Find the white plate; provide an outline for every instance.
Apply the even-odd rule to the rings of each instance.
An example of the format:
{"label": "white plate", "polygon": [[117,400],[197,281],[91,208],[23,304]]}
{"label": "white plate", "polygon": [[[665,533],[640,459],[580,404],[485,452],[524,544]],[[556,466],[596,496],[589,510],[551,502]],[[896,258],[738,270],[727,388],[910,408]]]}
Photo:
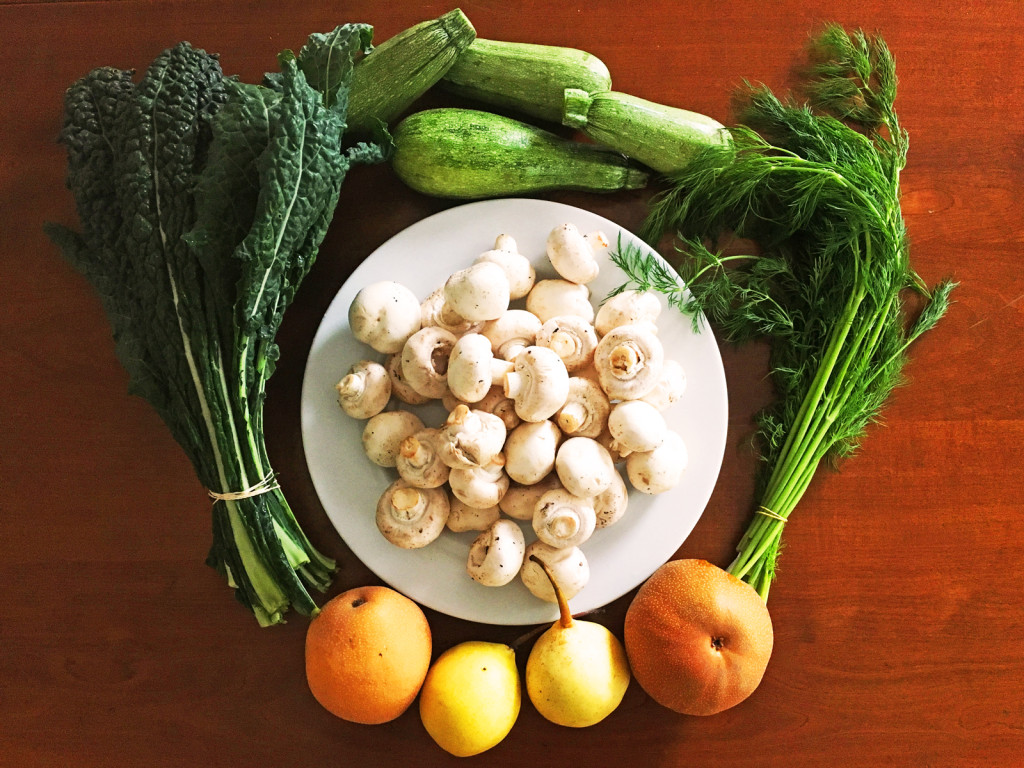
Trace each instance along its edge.
{"label": "white plate", "polygon": [[[348,324],[347,309],[359,289],[378,280],[395,280],[407,286],[421,299],[492,246],[498,233],[510,234],[538,269],[538,279],[554,275],[545,256],[545,239],[553,227],[571,221],[583,231],[603,230],[614,246],[619,236],[646,247],[642,241],[605,218],[571,206],[533,199],[505,199],[472,203],[438,213],[407,228],[382,245],[359,266],[338,292],[315,335],[305,372],[301,406],[303,444],[312,481],[329,518],[353,553],[386,583],[424,606],[455,617],[488,624],[524,625],[548,622],[557,617],[557,608],[531,595],[518,579],[501,588],[484,587],[471,579],[464,570],[469,547],[476,534],[444,532],[440,539],[419,550],[403,550],[387,542],[375,527],[376,500],[398,473],[372,464],[361,451],[361,434],[365,422],[349,418],[337,404],[335,384],[360,358],[382,360],[382,356],[353,339]],[[710,330],[693,333],[690,319],[667,307],[664,302],[658,330],[669,357],[681,362],[687,375],[687,392],[665,415],[671,428],[680,433],[689,448],[690,464],[679,486],[664,494],[650,497],[631,490],[627,514],[613,526],[596,532],[582,547],[591,566],[591,581],[570,603],[574,613],[600,608],[637,586],[672,556],[692,530],[708,502],[720,470],[727,430],[727,397],[724,373],[717,344]],[[622,272],[606,259],[600,274],[591,286],[595,305],[624,280]],[[442,423],[445,412],[437,405],[420,414],[429,427]],[[527,542],[536,537],[526,523]]]}

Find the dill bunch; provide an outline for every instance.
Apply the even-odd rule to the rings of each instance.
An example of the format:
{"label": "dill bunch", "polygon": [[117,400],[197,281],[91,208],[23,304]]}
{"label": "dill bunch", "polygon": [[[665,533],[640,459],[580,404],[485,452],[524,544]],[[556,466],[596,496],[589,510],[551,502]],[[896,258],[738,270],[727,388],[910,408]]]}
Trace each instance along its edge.
{"label": "dill bunch", "polygon": [[[665,232],[675,233],[677,254],[673,262],[683,283],[662,263],[633,247],[620,247],[612,256],[636,288],[663,292],[671,304],[699,321],[702,312],[730,343],[768,338],[776,400],[758,416],[757,433],[761,462],[757,486],[759,504],[728,571],[750,583],[766,599],[775,571],[783,527],[821,463],[851,456],[894,388],[900,384],[908,346],[945,314],[954,284],[948,279],[930,290],[910,266],[906,232],[900,206],[900,173],[906,164],[908,138],[894,111],[896,92],[895,62],[883,39],[829,25],[813,43],[802,104],[793,97],[779,98],[765,86],[745,85],[730,146],[706,148],[681,171],[668,175],[669,189],[652,199],[642,235],[653,243]],[[756,253],[726,255],[722,247],[735,237],[756,243]],[[925,306],[912,319],[908,291],[921,295]]]}

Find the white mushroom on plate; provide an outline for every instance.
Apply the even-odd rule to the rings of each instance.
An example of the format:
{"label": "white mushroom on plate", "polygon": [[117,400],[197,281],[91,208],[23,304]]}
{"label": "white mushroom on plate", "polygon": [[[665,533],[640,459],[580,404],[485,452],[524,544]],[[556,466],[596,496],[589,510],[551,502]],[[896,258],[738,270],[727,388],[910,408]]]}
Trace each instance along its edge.
{"label": "white mushroom on plate", "polygon": [[447,521],[448,530],[458,533],[470,531],[481,531],[485,530],[501,517],[500,507],[496,505],[482,508],[471,507],[453,495],[449,499],[449,513]]}
{"label": "white mushroom on plate", "polygon": [[498,505],[509,486],[510,480],[504,469],[504,456],[499,453],[487,463],[477,467],[461,468],[453,468],[450,473],[448,483],[453,495],[469,507],[486,508]]}
{"label": "white mushroom on plate", "polygon": [[468,320],[458,315],[446,304],[443,286],[432,292],[421,304],[421,322],[423,327],[436,326],[443,328],[458,336],[462,334],[475,331],[479,328],[480,323]]}
{"label": "white mushroom on plate", "polygon": [[662,309],[661,303],[656,295],[647,291],[625,290],[606,299],[597,310],[594,322],[595,329],[600,336],[604,336],[614,328],[625,325],[643,325],[653,332],[657,332],[656,322]]}
{"label": "white mushroom on plate", "polygon": [[562,436],[557,426],[550,419],[537,422],[523,422],[508,434],[503,450],[506,462],[505,469],[511,480],[524,485],[533,485],[546,476],[554,469],[556,452]]}
{"label": "white mushroom on plate", "polygon": [[476,258],[475,263],[486,261],[492,262],[500,266],[505,272],[509,282],[510,290],[510,299],[514,300],[525,297],[535,284],[536,276],[535,268],[527,257],[520,253],[516,241],[510,235],[500,234],[495,241],[494,248],[484,252]]}
{"label": "white mushroom on plate", "polygon": [[476,581],[485,586],[498,587],[510,583],[518,574],[522,565],[526,547],[524,534],[517,523],[507,519],[499,519],[477,537],[471,546],[467,563],[467,573]]}
{"label": "white mushroom on plate", "polygon": [[566,402],[555,416],[555,421],[565,435],[597,438],[606,427],[611,406],[607,396],[596,381],[589,378],[574,376],[569,379],[569,392]]}
{"label": "white mushroom on plate", "polygon": [[595,351],[594,362],[603,389],[611,400],[640,399],[654,389],[660,379],[664,360],[664,348],[658,337],[643,325],[633,325],[618,326],[602,337]]}
{"label": "white mushroom on plate", "polygon": [[596,519],[596,527],[599,529],[608,527],[622,518],[628,508],[628,489],[625,482],[620,474],[616,472],[612,483],[603,491],[591,499],[594,508]]}
{"label": "white mushroom on plate", "polygon": [[391,384],[391,393],[393,398],[408,405],[420,405],[430,402],[433,398],[421,394],[413,389],[406,380],[402,368],[402,356],[400,352],[388,356],[384,364],[389,376]]}
{"label": "white mushroom on plate", "polygon": [[367,457],[375,464],[384,467],[395,467],[401,443],[408,437],[425,428],[422,420],[414,413],[402,409],[392,411],[384,411],[370,418],[364,427],[362,434],[362,444]]}
{"label": "white mushroom on plate", "polygon": [[354,337],[379,352],[387,354],[398,352],[402,349],[407,339],[421,327],[421,313],[420,302],[410,289],[394,281],[379,281],[362,288],[353,299],[348,312],[349,325]]}
{"label": "white mushroom on plate", "polygon": [[336,386],[339,404],[346,414],[357,419],[367,419],[381,412],[387,405],[391,396],[391,381],[385,366],[373,361],[363,360],[353,365]]}
{"label": "white mushroom on plate", "polygon": [[560,315],[578,315],[588,322],[594,322],[595,311],[590,301],[590,292],[587,286],[558,278],[539,280],[526,298],[526,310],[534,314],[543,322]]}
{"label": "white mushroom on plate", "polygon": [[441,487],[448,479],[450,469],[441,459],[437,446],[440,431],[435,428],[425,428],[407,437],[401,442],[396,459],[396,468],[400,477],[414,487],[427,488]]}
{"label": "white mushroom on plate", "polygon": [[590,500],[574,495],[564,488],[549,491],[542,495],[538,502],[532,522],[533,527],[538,539],[553,547],[562,548],[578,546],[588,540],[596,528],[596,513]]}
{"label": "white mushroom on plate", "polygon": [[671,359],[666,359],[663,364],[662,373],[656,386],[641,399],[655,406],[658,410],[663,412],[682,397],[686,390],[687,382],[685,371],[679,362]]}
{"label": "white mushroom on plate", "polygon": [[493,386],[503,384],[505,375],[514,368],[511,362],[494,357],[490,341],[483,334],[469,333],[458,338],[453,347],[448,361],[447,380],[449,391],[462,402],[474,403],[482,399]]}
{"label": "white mushroom on plate", "polygon": [[523,421],[542,421],[554,415],[564,404],[568,396],[569,377],[564,365],[556,353],[544,347],[529,346],[516,356],[513,370],[505,375],[504,386],[505,395],[514,401],[517,414]]}
{"label": "white mushroom on plate", "polygon": [[478,332],[486,337],[491,343],[493,354],[505,360],[513,360],[523,349],[536,343],[536,337],[542,325],[541,320],[531,312],[523,309],[512,308],[493,320],[481,324]]}
{"label": "white mushroom on plate", "polygon": [[423,547],[436,540],[445,527],[449,510],[448,495],[443,489],[420,489],[409,486],[404,480],[398,479],[389,485],[378,501],[376,512],[376,526],[389,542],[405,549],[415,549]]}
{"label": "white mushroom on plate", "polygon": [[446,282],[443,288],[446,309],[467,320],[476,322],[492,320],[501,316],[508,308],[511,291],[508,278],[503,268],[496,263],[484,261],[453,273]]}
{"label": "white mushroom on plate", "polygon": [[583,589],[590,579],[590,566],[584,553],[579,547],[556,548],[537,540],[527,546],[520,572],[521,581],[533,595],[548,602],[556,603],[556,596],[543,567],[534,561],[534,557],[542,561],[548,568],[566,599],[571,599]]}
{"label": "white mushroom on plate", "polygon": [[659,410],[648,402],[641,400],[627,400],[616,403],[612,408],[608,420],[608,429],[612,437],[611,449],[621,456],[628,457],[631,453],[652,451],[662,443],[668,430],[667,423]]}
{"label": "white mushroom on plate", "polygon": [[559,315],[544,322],[536,336],[536,345],[552,349],[562,360],[569,374],[589,366],[593,361],[594,353],[598,343],[598,336],[593,326],[583,318],[577,315]]}
{"label": "white mushroom on plate", "polygon": [[594,439],[583,437],[571,437],[562,443],[556,454],[555,469],[562,484],[569,493],[584,498],[596,496],[610,485],[616,472],[612,458],[607,449]]}
{"label": "white mushroom on plate", "polygon": [[402,351],[402,372],[405,381],[419,394],[435,399],[441,398],[447,390],[447,374],[449,357],[457,339],[453,333],[437,326],[429,326],[414,333],[406,342]]}
{"label": "white mushroom on plate", "polygon": [[632,486],[639,491],[646,494],[659,494],[674,488],[680,481],[688,465],[688,450],[682,437],[670,429],[661,445],[649,452],[631,454],[626,459],[627,475]]}
{"label": "white mushroom on plate", "polygon": [[505,441],[506,433],[504,422],[494,414],[474,409],[464,404],[459,404],[448,416],[438,435],[438,450],[443,461],[451,468],[467,468],[478,467],[488,463],[501,451]]}
{"label": "white mushroom on plate", "polygon": [[562,488],[561,483],[556,473],[552,472],[546,477],[531,485],[525,485],[512,482],[499,504],[501,511],[508,516],[515,519],[527,521],[532,521],[539,500],[547,491]]}
{"label": "white mushroom on plate", "polygon": [[603,232],[594,232],[585,237],[573,223],[566,223],[556,227],[550,232],[546,241],[546,253],[553,267],[562,278],[578,284],[587,284],[598,276],[600,269],[596,256],[608,248],[609,243]]}

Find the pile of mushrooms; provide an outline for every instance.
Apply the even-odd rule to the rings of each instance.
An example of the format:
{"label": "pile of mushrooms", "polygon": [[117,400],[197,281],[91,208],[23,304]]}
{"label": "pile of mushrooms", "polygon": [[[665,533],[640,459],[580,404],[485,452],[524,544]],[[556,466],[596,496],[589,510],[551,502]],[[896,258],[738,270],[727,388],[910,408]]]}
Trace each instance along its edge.
{"label": "pile of mushrooms", "polygon": [[[553,602],[555,598],[546,575],[529,557],[535,555],[547,564],[568,599],[586,585],[590,569],[582,547],[595,530],[615,524],[626,513],[629,486],[644,494],[663,493],[678,484],[687,466],[687,450],[682,438],[668,427],[663,413],[684,394],[687,379],[680,363],[666,359],[656,323],[662,306],[654,294],[625,290],[594,309],[588,285],[599,273],[599,256],[609,243],[603,232],[583,234],[569,222],[550,231],[545,254],[559,277],[538,280],[535,268],[508,234],[499,235],[495,245],[421,301],[399,282],[381,281],[360,289],[348,311],[353,335],[380,355],[380,360],[358,360],[337,385],[339,404],[353,418],[366,420],[362,443],[370,462],[395,469],[396,477],[381,496],[376,509],[377,528],[393,545],[411,549],[427,546],[445,531],[479,532],[468,551],[467,574],[481,584],[499,588],[519,577],[534,596]],[[432,402],[442,402],[448,417],[430,427],[410,408]]]}

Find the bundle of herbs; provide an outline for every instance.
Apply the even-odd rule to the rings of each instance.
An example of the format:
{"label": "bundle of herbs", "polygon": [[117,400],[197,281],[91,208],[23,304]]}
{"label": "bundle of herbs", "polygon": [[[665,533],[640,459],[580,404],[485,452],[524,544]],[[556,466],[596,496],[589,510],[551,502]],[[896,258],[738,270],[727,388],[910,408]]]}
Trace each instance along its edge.
{"label": "bundle of herbs", "polygon": [[[910,266],[906,233],[900,206],[900,173],[906,163],[908,138],[895,113],[896,79],[894,60],[883,39],[831,25],[813,43],[803,103],[776,97],[767,87],[746,85],[730,145],[704,148],[685,168],[668,176],[669,189],[652,200],[643,236],[653,243],[668,231],[676,234],[678,275],[636,248],[620,248],[613,258],[637,288],[661,291],[675,307],[698,318],[702,312],[730,343],[762,338],[770,341],[770,367],[778,398],[759,415],[757,434],[762,463],[757,484],[758,507],[728,571],[751,584],[766,600],[774,576],[783,528],[822,462],[850,456],[900,379],[908,346],[944,315],[954,283],[946,280],[930,290]],[[753,243],[752,254],[729,254],[735,237]],[[913,302],[909,290],[922,298]]]}
{"label": "bundle of herbs", "polygon": [[219,571],[263,626],[279,623],[290,605],[308,616],[318,611],[309,589],[326,590],[336,564],[316,550],[304,535],[275,478],[264,440],[262,415],[267,383],[280,353],[274,338],[303,278],[311,268],[335,209],[341,185],[351,164],[383,160],[383,148],[369,144],[343,147],[349,85],[355,60],[369,49],[372,29],[365,25],[344,25],[327,34],[311,36],[297,57],[287,50],[279,56],[280,69],[257,86],[224,76],[217,58],[184,42],[160,54],[137,83],[132,72],[106,67],[92,71],[68,89],[61,140],[68,151],[68,184],[76,201],[82,232],[49,225],[48,233],[100,294],[113,329],[119,359],[130,375],[130,389],[152,404],[190,458],[199,479],[213,498],[213,541],[207,562]]}

